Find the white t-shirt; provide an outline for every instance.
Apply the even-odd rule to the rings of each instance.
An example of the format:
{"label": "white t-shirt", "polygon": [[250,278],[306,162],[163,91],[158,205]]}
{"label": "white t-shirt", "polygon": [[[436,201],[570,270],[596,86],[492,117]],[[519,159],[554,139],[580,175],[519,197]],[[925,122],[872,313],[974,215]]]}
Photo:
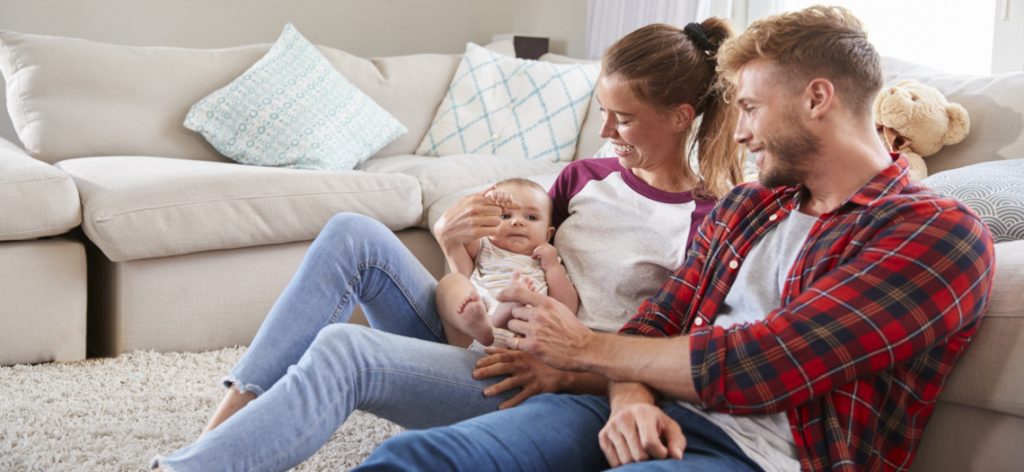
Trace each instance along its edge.
{"label": "white t-shirt", "polygon": [[[817,218],[794,210],[788,217],[766,233],[753,247],[739,270],[736,280],[727,294],[721,309],[714,321],[715,325],[727,329],[736,325],[764,320],[767,314],[780,306],[782,290],[789,272]],[[785,413],[757,415],[732,415],[725,413],[703,410],[687,402],[678,402],[683,406],[705,417],[724,430],[751,459],[766,471],[800,471],[800,466],[792,433]]]}
{"label": "white t-shirt", "polygon": [[687,248],[698,225],[714,205],[714,200],[694,198],[692,192],[666,192],[653,188],[622,167],[615,158],[595,158],[571,162],[560,174],[550,191],[553,202],[553,223],[557,228],[554,244],[580,296],[579,319],[594,331],[615,332],[634,315],[639,305],[658,290],[684,260]]}

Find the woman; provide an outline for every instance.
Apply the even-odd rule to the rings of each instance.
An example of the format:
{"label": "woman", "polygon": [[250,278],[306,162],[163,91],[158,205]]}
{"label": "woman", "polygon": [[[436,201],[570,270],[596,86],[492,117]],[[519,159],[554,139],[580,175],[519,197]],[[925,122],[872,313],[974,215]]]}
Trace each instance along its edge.
{"label": "woman", "polygon": [[[229,390],[198,441],[158,462],[174,470],[286,470],[317,451],[355,408],[367,411],[412,429],[447,424],[516,404],[537,393],[559,391],[604,393],[608,381],[596,375],[559,371],[520,351],[491,348],[486,356],[446,344],[434,301],[435,280],[389,230],[369,218],[345,214],[334,217],[313,243],[302,265],[263,323],[252,344],[225,382]],[[684,29],[652,24],[623,37],[606,52],[596,91],[604,115],[601,136],[613,142],[617,158],[578,160],[565,168],[550,191],[555,205],[556,245],[580,293],[579,317],[592,329],[615,331],[682,261],[690,234],[713,204],[711,198],[725,192],[740,176],[740,153],[731,138],[737,116],[716,91],[715,51],[732,32],[726,22],[712,18]],[[460,200],[434,227],[443,248],[494,234],[502,209],[479,193]],[[344,323],[358,301],[374,330]],[[700,174],[688,162],[694,145]],[[696,134],[692,132],[697,117],[702,119]]]}

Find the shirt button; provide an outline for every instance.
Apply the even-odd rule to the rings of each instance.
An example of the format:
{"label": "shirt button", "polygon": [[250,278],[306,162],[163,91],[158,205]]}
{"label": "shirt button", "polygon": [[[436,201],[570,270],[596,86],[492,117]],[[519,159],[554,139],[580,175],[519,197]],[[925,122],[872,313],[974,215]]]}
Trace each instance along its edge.
{"label": "shirt button", "polygon": [[739,267],[739,263],[737,260],[733,260],[728,263],[729,268],[734,270],[738,268]]}
{"label": "shirt button", "polygon": [[698,326],[702,326],[704,322],[703,318],[697,317],[694,322],[695,325]]}
{"label": "shirt button", "polygon": [[777,214],[773,214],[768,217],[769,221],[775,221],[778,219],[778,215]]}

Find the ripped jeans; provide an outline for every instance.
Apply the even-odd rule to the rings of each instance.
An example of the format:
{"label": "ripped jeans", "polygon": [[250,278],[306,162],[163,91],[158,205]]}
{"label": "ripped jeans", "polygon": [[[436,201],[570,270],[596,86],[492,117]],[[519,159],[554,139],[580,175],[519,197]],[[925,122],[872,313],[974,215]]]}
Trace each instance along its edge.
{"label": "ripped jeans", "polygon": [[[287,470],[315,453],[356,408],[369,412],[411,429],[449,424],[496,410],[499,403],[511,397],[516,391],[488,398],[481,391],[502,378],[474,380],[470,373],[481,354],[447,345],[435,303],[436,281],[387,227],[372,219],[356,214],[340,214],[333,217],[313,243],[299,269],[266,318],[251,345],[224,382],[236,389],[254,392],[258,397],[200,440],[157,461],[164,470]],[[356,303],[361,304],[372,329],[346,323]]]}

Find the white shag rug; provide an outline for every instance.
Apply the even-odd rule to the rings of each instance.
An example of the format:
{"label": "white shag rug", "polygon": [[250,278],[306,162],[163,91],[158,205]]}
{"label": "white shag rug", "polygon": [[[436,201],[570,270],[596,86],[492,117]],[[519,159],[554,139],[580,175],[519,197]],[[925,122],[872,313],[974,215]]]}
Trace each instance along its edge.
{"label": "white shag rug", "polygon": [[[146,471],[151,458],[180,448],[196,438],[225,391],[218,382],[244,352],[244,348],[228,348],[204,353],[173,353],[131,352],[115,358],[91,359],[77,362],[0,367],[0,471]],[[329,443],[294,471],[346,470],[358,464],[383,440],[403,430],[399,426],[357,410],[334,435]]]}

